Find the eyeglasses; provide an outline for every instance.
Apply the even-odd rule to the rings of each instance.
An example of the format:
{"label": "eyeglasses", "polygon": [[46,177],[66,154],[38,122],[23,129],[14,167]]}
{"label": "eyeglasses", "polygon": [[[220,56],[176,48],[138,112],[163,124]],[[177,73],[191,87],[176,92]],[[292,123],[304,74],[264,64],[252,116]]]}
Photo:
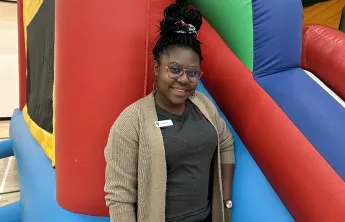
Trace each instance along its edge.
{"label": "eyeglasses", "polygon": [[165,67],[167,70],[169,78],[176,79],[176,80],[185,73],[190,82],[198,82],[202,75],[203,74],[200,67],[196,66],[191,66],[186,69],[180,64],[175,62],[171,62],[166,66]]}

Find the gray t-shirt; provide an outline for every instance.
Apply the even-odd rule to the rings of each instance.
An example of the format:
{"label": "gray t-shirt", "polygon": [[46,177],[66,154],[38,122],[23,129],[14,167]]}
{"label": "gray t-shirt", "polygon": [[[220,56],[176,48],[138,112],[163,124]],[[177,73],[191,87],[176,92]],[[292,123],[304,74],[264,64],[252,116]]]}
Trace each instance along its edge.
{"label": "gray t-shirt", "polygon": [[188,100],[185,111],[183,115],[175,115],[164,110],[156,104],[156,108],[159,121],[171,119],[174,125],[161,128],[165,149],[167,165],[167,181],[166,204],[166,222],[192,222],[201,221],[207,218],[211,210],[210,197],[209,192],[211,163],[217,146],[217,133],[212,125],[192,102]]}

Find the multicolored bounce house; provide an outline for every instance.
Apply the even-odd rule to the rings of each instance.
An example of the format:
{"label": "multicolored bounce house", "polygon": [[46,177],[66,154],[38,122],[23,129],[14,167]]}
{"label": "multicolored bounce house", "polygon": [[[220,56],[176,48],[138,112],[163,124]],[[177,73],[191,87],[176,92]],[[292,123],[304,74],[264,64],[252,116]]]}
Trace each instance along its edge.
{"label": "multicolored bounce house", "polygon": [[[303,12],[301,0],[191,0],[184,3],[192,4],[203,13],[205,21],[199,36],[203,44],[204,61],[202,65],[205,73],[198,88],[214,101],[235,137],[236,163],[233,190],[232,222],[341,222],[345,220],[345,34],[328,27],[317,25],[303,27]],[[17,160],[21,193],[20,201],[0,208],[0,221],[49,222],[109,221],[108,209],[105,204],[104,181],[105,160],[103,152],[111,125],[125,107],[151,92],[153,80],[153,59],[151,52],[156,37],[158,20],[162,19],[162,11],[174,0],[108,0],[102,1],[62,0],[18,0],[20,64],[20,106],[13,114],[10,130],[10,140],[0,143],[0,157],[15,155]]]}

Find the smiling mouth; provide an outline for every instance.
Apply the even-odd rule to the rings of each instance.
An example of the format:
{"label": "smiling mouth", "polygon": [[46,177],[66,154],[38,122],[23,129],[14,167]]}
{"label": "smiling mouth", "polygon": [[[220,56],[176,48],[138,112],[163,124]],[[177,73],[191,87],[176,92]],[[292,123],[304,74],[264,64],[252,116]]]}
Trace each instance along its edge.
{"label": "smiling mouth", "polygon": [[178,96],[183,96],[181,97],[187,96],[187,95],[190,90],[184,89],[179,88],[171,87],[175,93],[174,94]]}
{"label": "smiling mouth", "polygon": [[179,92],[183,92],[183,93],[187,91],[188,90],[185,90],[173,88],[175,90]]}
{"label": "smiling mouth", "polygon": [[190,90],[178,88],[172,87],[171,88],[179,92],[187,92]]}

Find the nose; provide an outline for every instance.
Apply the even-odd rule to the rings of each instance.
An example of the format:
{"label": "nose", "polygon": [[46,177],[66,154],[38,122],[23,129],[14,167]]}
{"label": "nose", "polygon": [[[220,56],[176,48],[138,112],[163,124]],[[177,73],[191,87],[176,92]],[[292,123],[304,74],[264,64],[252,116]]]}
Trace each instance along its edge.
{"label": "nose", "polygon": [[189,80],[186,73],[185,74],[185,70],[183,70],[181,75],[177,78],[177,81],[181,83],[182,84],[188,84],[189,82]]}

